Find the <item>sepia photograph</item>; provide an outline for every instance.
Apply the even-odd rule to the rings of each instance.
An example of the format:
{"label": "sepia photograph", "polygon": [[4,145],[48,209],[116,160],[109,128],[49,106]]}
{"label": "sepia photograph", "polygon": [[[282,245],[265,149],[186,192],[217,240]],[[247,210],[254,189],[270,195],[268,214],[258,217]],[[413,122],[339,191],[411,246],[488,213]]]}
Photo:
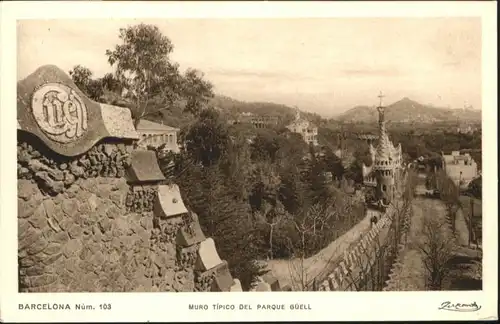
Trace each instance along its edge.
{"label": "sepia photograph", "polygon": [[[316,292],[327,298],[329,292],[479,292],[484,291],[483,246],[497,245],[494,241],[483,241],[483,216],[496,218],[497,211],[483,209],[483,128],[484,108],[483,30],[481,16],[459,16],[441,17],[301,17],[83,18],[16,19],[17,191],[17,292],[23,296],[38,293],[83,293],[270,292],[279,293]],[[458,312],[476,312],[482,308],[478,300],[442,300],[437,309]],[[57,301],[47,309],[106,310],[112,304],[86,305]],[[281,309],[271,299],[248,307],[264,311]],[[312,310],[309,300],[296,297],[290,309]],[[191,312],[212,308],[211,303],[188,302]],[[19,310],[42,309],[35,304],[19,302]]]}

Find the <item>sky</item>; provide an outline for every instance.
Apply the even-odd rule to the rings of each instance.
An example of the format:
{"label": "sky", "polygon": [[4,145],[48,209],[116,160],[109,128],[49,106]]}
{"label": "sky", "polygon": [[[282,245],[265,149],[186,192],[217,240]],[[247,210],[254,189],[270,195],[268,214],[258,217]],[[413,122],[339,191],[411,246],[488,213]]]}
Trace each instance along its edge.
{"label": "sky", "polygon": [[120,28],[143,22],[156,25],[175,44],[171,59],[179,63],[182,70],[191,67],[201,70],[214,85],[216,93],[247,101],[269,101],[298,107],[302,110],[314,112],[324,115],[334,115],[358,105],[377,105],[380,90],[386,95],[385,102],[390,103],[406,97],[422,103],[441,107],[462,108],[466,103],[481,110],[481,22],[479,18],[451,18],[327,18],[229,19],[91,20],[87,19],[59,20],[26,20],[18,22],[17,79],[21,80],[43,64],[54,64],[67,71],[78,64],[88,67],[97,78],[112,71],[104,52],[119,43],[118,32]]}

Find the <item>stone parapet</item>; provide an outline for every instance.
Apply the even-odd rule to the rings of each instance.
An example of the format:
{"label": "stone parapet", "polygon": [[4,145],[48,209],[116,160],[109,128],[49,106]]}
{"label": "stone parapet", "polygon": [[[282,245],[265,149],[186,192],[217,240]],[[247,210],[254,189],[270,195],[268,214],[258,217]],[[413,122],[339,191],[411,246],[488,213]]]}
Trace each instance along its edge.
{"label": "stone parapet", "polygon": [[371,267],[377,255],[379,247],[379,235],[382,230],[387,230],[391,223],[392,219],[392,213],[388,210],[380,219],[361,239],[356,245],[347,250],[338,265],[326,279],[319,284],[319,291],[342,291],[357,290],[355,282],[365,279],[367,270]]}
{"label": "stone parapet", "polygon": [[134,143],[138,138],[129,109],[93,102],[76,86],[68,75],[55,66],[43,66],[18,83],[17,106],[18,121],[17,167],[18,177],[18,243],[19,288],[20,292],[87,292],[164,291],[241,291],[241,282],[231,276],[227,262],[219,258],[213,239],[205,237],[196,215],[185,206],[177,184],[167,184],[154,152],[134,149]]}
{"label": "stone parapet", "polygon": [[404,211],[403,216],[401,230],[401,237],[400,242],[397,250],[396,259],[390,271],[389,278],[385,283],[385,288],[384,286],[383,291],[401,291],[400,287],[402,271],[402,264],[404,257],[406,249],[406,238],[408,234],[410,228],[411,222],[411,206]]}

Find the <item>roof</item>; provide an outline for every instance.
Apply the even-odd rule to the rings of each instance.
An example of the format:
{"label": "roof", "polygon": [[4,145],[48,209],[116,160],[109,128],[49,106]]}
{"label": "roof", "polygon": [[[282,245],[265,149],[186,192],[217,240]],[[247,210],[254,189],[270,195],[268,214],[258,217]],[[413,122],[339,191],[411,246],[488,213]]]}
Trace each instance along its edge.
{"label": "roof", "polygon": [[141,119],[136,127],[137,131],[179,131],[179,128],[177,128],[157,123],[147,120]]}
{"label": "roof", "polygon": [[311,122],[305,119],[299,119],[293,121],[285,127],[288,127],[286,128],[300,126],[310,128],[316,128],[318,127]]}

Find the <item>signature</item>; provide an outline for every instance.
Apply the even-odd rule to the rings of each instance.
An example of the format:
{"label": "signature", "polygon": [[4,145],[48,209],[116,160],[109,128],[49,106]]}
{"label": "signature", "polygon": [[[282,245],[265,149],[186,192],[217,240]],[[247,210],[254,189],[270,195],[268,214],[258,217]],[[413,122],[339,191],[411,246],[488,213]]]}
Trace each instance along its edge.
{"label": "signature", "polygon": [[474,312],[480,310],[482,306],[478,305],[475,301],[471,303],[451,303],[450,301],[446,301],[446,302],[441,303],[441,306],[437,309],[442,310],[452,311],[461,312]]}

